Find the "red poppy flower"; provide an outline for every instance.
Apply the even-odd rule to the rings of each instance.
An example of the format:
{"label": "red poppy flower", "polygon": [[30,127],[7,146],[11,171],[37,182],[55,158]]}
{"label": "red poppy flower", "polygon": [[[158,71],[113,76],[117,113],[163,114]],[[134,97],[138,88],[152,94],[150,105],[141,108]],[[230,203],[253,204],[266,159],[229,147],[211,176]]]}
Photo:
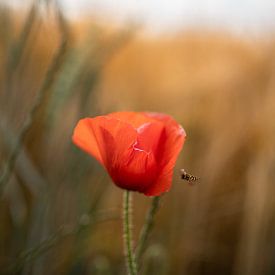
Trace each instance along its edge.
{"label": "red poppy flower", "polygon": [[169,190],[171,186],[173,171],[176,160],[183,145],[186,135],[182,127],[171,117],[165,114],[155,113],[118,112],[92,118],[87,118],[80,120],[74,130],[73,137],[73,142],[83,150],[97,159],[107,170],[116,185],[124,189],[141,192],[149,196],[156,196]]}

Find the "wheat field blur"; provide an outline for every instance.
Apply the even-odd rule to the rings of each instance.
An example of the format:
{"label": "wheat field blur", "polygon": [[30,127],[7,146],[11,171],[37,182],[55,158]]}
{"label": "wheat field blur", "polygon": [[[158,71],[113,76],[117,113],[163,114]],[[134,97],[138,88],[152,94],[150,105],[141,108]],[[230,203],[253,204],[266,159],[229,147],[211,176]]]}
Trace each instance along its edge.
{"label": "wheat field blur", "polygon": [[[113,185],[103,169],[96,161],[77,149],[71,142],[71,135],[76,122],[82,117],[99,115],[122,110],[167,112],[183,125],[188,137],[176,166],[172,190],[163,197],[160,209],[156,217],[153,231],[143,258],[141,274],[229,274],[250,275],[275,274],[275,122],[275,36],[241,37],[228,32],[193,29],[169,35],[149,35],[134,25],[115,27],[91,19],[75,22],[67,20],[54,7],[46,11],[34,4],[27,13],[19,16],[18,12],[0,5],[0,170],[1,174],[0,227],[0,273],[23,274],[126,274],[123,257],[121,217],[122,191]],[[134,236],[136,241],[151,199],[140,194],[134,194]],[[180,167],[200,177],[200,183],[191,187],[180,179]],[[39,245],[38,249],[30,254],[21,254]]]}

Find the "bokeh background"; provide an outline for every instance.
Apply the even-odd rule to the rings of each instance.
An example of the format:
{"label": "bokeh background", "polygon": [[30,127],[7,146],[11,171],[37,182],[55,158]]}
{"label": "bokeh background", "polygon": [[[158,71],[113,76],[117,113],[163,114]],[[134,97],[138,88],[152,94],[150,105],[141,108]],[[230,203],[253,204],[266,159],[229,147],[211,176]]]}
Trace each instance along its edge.
{"label": "bokeh background", "polygon": [[[275,274],[275,88],[275,5],[273,1],[185,1],[115,1],[39,1],[0,1],[0,241],[0,274],[126,274],[123,257],[121,215],[122,191],[112,184],[102,167],[72,144],[71,135],[76,122],[82,117],[99,115],[114,111],[126,110],[163,112],[171,115],[184,126],[188,137],[176,166],[172,190],[163,196],[141,265],[141,274],[185,274],[190,275],[211,274],[268,275]],[[134,239],[137,240],[151,199],[140,194],[134,194]],[[201,178],[199,184],[191,186],[180,179],[180,167]]]}

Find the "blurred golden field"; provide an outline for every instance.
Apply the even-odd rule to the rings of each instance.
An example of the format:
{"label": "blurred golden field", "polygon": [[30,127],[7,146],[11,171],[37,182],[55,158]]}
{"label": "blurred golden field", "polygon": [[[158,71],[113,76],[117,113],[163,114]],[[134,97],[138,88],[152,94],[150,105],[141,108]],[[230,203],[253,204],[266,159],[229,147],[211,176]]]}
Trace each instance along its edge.
{"label": "blurred golden field", "polygon": [[[239,36],[228,32],[194,29],[173,34],[151,35],[133,25],[116,27],[90,19],[79,22],[69,22],[54,9],[45,11],[34,5],[27,14],[22,15],[0,6],[0,173],[1,177],[0,273],[23,274],[126,274],[123,256],[121,216],[122,191],[112,184],[102,167],[72,144],[71,139],[72,131],[79,118],[123,110],[167,112],[183,125],[188,137],[176,166],[172,190],[163,197],[141,265],[141,274],[221,274],[258,275],[275,273],[275,122],[275,36],[271,34],[264,36]],[[136,193],[134,199],[134,236],[136,241],[151,199]],[[198,185],[190,186],[180,179],[179,168],[184,168],[202,179]],[[30,254],[21,253],[37,246],[39,248]],[[12,163],[10,171],[5,170]]]}

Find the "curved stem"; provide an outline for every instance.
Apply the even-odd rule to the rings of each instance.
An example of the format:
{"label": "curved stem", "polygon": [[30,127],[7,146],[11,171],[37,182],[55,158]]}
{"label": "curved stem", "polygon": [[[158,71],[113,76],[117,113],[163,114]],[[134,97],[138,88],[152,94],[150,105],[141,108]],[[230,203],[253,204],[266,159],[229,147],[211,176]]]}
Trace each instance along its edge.
{"label": "curved stem", "polygon": [[153,220],[156,213],[159,207],[160,201],[160,196],[157,196],[152,199],[152,201],[151,206],[147,213],[145,223],[141,231],[141,232],[136,249],[136,259],[139,264],[139,262],[141,257],[144,251],[147,240],[150,233],[152,229],[153,225]]}
{"label": "curved stem", "polygon": [[131,221],[131,195],[130,191],[126,190],[125,192],[124,190],[123,205],[123,218],[124,236],[124,240],[125,258],[128,270],[128,274],[131,275],[137,275],[137,267],[134,254],[133,251],[132,242]]}

